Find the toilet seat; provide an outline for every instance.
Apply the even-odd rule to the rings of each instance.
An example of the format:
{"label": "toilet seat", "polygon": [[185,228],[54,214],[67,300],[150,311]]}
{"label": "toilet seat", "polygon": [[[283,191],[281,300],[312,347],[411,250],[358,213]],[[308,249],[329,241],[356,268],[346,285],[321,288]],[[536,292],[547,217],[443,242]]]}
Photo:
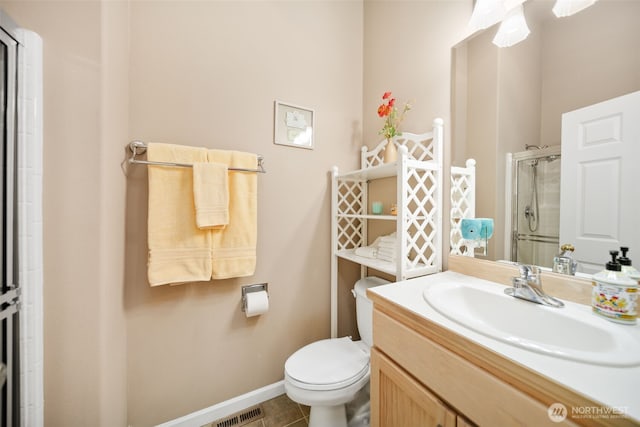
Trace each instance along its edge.
{"label": "toilet seat", "polygon": [[369,356],[358,343],[353,342],[349,337],[335,339],[327,339],[314,342],[300,349],[288,358],[285,364],[285,377],[291,384],[303,389],[317,391],[341,389],[353,384],[369,374]]}

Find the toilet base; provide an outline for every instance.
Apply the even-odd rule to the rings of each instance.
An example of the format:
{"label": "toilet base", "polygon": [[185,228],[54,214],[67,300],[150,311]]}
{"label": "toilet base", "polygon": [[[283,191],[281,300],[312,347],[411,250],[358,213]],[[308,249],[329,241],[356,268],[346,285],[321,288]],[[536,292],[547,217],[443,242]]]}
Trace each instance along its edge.
{"label": "toilet base", "polygon": [[347,427],[346,409],[344,403],[343,405],[327,406],[311,406],[309,421],[309,427]]}

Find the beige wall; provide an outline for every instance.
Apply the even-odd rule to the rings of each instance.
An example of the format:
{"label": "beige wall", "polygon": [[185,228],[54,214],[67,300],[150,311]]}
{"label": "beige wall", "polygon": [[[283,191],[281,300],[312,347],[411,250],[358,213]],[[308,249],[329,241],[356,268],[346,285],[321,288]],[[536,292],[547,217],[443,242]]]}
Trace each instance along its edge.
{"label": "beige wall", "polygon": [[466,24],[471,12],[472,0],[419,1],[391,0],[387,1],[365,0],[364,74],[364,85],[365,91],[363,101],[364,143],[373,148],[381,139],[378,133],[383,121],[375,114],[384,91],[393,91],[399,102],[412,101],[413,107],[406,117],[401,129],[419,132],[431,129],[433,118],[440,117],[445,120],[445,141],[449,141],[450,113],[451,47],[466,36]]}
{"label": "beige wall", "polygon": [[113,426],[126,424],[126,381],[125,322],[123,308],[124,191],[125,181],[119,166],[122,156],[122,141],[127,138],[127,95],[126,80],[127,12],[126,3],[72,2],[3,2],[0,6],[20,24],[40,34],[44,42],[44,270],[44,367],[45,423],[50,426]]}
{"label": "beige wall", "polygon": [[[173,419],[282,379],[284,361],[298,347],[329,335],[330,190],[329,169],[336,164],[343,170],[358,167],[361,143],[375,144],[380,123],[375,113],[381,93],[387,89],[416,102],[405,129],[428,129],[434,117],[443,117],[449,126],[450,47],[462,38],[472,2],[464,1],[315,1],[311,2],[127,1],[1,1],[0,5],[19,23],[43,36],[45,55],[45,201],[45,424],[52,426],[146,426]],[[137,139],[258,152],[265,156],[268,173],[259,177],[258,267],[253,278],[150,288],[146,280],[146,167],[121,168],[127,142]],[[315,150],[297,149],[273,145],[273,101],[278,99],[316,109]],[[240,311],[240,284],[269,282],[271,310],[259,318],[246,319]],[[341,308],[339,334],[355,333],[353,302],[348,292],[359,272],[355,266],[340,262]]]}
{"label": "beige wall", "polygon": [[[285,359],[303,345],[329,336],[330,232],[330,190],[329,171],[334,164],[346,170],[357,166],[360,142],[362,86],[362,4],[357,2],[132,2],[131,7],[130,86],[130,138],[262,153],[268,173],[259,177],[258,264],[254,277],[205,283],[149,288],[146,279],[146,169],[137,165],[128,180],[125,306],[127,314],[128,374],[128,419],[133,426],[146,426],[178,417],[281,380]],[[309,150],[273,145],[273,101],[277,99],[316,110],[315,150]],[[240,285],[269,282],[270,311],[263,316],[247,319],[240,310]]]}
{"label": "beige wall", "polygon": [[636,0],[608,0],[598,2],[581,13],[562,20],[554,20],[547,22],[543,30],[541,73],[542,82],[541,103],[541,129],[540,144],[555,145],[560,144],[561,114],[612,98],[640,90],[640,27],[637,22],[640,15],[640,3]]}
{"label": "beige wall", "polygon": [[[497,171],[495,166],[497,157],[498,124],[497,120],[499,112],[498,103],[498,58],[499,52],[495,49],[485,47],[491,43],[491,34],[485,32],[470,41],[467,51],[468,55],[467,62],[468,69],[467,80],[468,97],[466,107],[467,124],[466,139],[463,143],[465,149],[463,159],[472,158],[476,160],[477,187],[476,196],[476,217],[484,217],[495,218],[497,198],[496,191],[489,191],[481,192],[483,188],[495,189],[497,177]],[[494,250],[495,246],[489,243],[489,256]]]}
{"label": "beige wall", "polygon": [[[425,132],[432,128],[433,119],[439,117],[444,119],[444,170],[448,171],[451,163],[450,143],[451,137],[451,77],[452,47],[467,35],[467,24],[473,4],[471,0],[421,1],[392,0],[388,1],[364,0],[364,61],[363,74],[365,91],[362,103],[364,130],[364,144],[372,149],[381,139],[378,133],[382,126],[382,119],[375,114],[385,91],[392,91],[398,102],[412,101],[413,108],[406,116],[401,129],[417,132]],[[443,214],[443,251],[448,254],[449,246],[448,232],[449,186],[448,174],[445,174],[443,193],[445,206]],[[443,256],[445,269],[447,256]]]}

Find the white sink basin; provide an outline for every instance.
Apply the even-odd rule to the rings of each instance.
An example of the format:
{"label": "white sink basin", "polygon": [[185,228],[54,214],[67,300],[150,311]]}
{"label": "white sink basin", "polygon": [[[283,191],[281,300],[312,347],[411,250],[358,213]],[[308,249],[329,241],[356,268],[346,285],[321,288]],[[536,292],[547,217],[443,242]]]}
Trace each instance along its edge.
{"label": "white sink basin", "polygon": [[477,286],[453,283],[437,283],[426,288],[423,293],[424,298],[431,307],[447,318],[467,328],[479,333],[528,350],[556,357],[593,364],[612,366],[631,366],[640,365],[640,342],[629,330],[637,326],[615,324],[599,317],[587,310],[581,309],[578,305],[568,304],[563,308],[548,307],[515,298],[504,294],[505,286],[497,285]]}

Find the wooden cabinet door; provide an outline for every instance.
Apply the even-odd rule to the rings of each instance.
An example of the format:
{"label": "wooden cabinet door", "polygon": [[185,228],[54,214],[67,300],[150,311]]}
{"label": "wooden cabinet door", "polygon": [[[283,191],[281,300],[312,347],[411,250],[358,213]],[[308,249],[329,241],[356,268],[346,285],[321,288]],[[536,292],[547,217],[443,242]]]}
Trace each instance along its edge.
{"label": "wooden cabinet door", "polygon": [[445,406],[439,399],[382,353],[374,347],[371,351],[371,427],[456,427],[456,414]]}

